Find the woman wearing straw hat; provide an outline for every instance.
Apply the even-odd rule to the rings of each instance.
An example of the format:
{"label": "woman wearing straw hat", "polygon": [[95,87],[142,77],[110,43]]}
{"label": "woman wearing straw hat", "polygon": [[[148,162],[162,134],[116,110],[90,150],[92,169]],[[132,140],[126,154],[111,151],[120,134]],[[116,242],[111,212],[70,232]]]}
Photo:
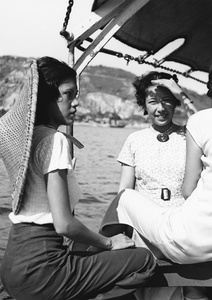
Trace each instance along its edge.
{"label": "woman wearing straw hat", "polygon": [[[49,57],[44,57],[32,62],[27,80],[19,99],[7,114],[0,119],[0,154],[3,159],[9,174],[12,187],[12,206],[13,210],[9,215],[12,225],[8,242],[1,268],[1,279],[6,291],[17,300],[37,300],[86,299],[95,297],[101,293],[103,299],[113,299],[126,296],[128,300],[137,287],[144,285],[154,272],[155,264],[153,257],[147,249],[134,247],[134,242],[123,234],[116,235],[110,238],[101,235],[90,230],[79,221],[73,214],[74,207],[79,198],[79,188],[74,177],[69,146],[69,138],[57,130],[60,125],[68,125],[73,122],[78,104],[77,97],[76,72],[64,63]],[[63,236],[69,238],[74,241],[86,244],[92,249],[99,248],[100,252],[88,251],[73,251],[63,243]],[[70,137],[77,146],[81,145],[74,138]]]}

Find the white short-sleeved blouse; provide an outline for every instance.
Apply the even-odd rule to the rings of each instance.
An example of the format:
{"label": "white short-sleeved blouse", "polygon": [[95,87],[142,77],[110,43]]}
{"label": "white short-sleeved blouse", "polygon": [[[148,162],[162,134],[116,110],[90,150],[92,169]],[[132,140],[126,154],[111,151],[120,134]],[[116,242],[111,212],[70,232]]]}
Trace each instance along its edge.
{"label": "white short-sleeved blouse", "polygon": [[181,247],[186,249],[191,257],[197,261],[205,261],[212,260],[212,245],[211,241],[212,231],[212,156],[212,109],[205,109],[191,116],[188,121],[187,129],[196,143],[202,150],[203,154],[201,158],[203,166],[202,172],[196,188],[188,198],[180,210],[173,211],[170,216],[170,221],[174,240],[178,242]]}
{"label": "white short-sleeved blouse", "polygon": [[53,223],[52,217],[49,205],[48,197],[46,192],[46,188],[44,180],[44,175],[52,171],[59,169],[68,169],[68,183],[70,203],[71,210],[73,210],[80,197],[80,189],[74,174],[70,152],[69,142],[64,134],[55,130],[55,129],[40,125],[35,127],[34,132],[30,159],[25,186],[24,197],[22,207],[17,215],[10,213],[9,217],[13,223],[28,222],[33,222],[38,224]]}
{"label": "white short-sleeved blouse", "polygon": [[[122,163],[126,164],[135,168],[136,186],[136,190],[142,192],[145,196],[153,199],[164,206],[180,206],[184,201],[182,194],[182,186],[185,170],[186,148],[185,127],[179,127],[179,130],[170,134],[168,142],[161,142],[157,140],[157,136],[158,132],[154,130],[152,126],[145,129],[140,130],[129,135],[119,155],[117,160]],[[168,202],[161,199],[161,190],[164,188],[168,188],[171,192],[171,198]]]}

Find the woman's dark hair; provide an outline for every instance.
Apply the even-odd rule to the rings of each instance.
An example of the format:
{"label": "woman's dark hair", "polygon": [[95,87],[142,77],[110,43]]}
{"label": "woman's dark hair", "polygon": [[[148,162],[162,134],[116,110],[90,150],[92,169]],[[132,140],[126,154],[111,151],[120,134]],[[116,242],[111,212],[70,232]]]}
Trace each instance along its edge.
{"label": "woman's dark hair", "polygon": [[[137,102],[137,104],[143,108],[144,110],[144,114],[147,114],[146,109],[146,90],[148,87],[153,85],[151,81],[153,80],[162,79],[171,79],[171,78],[177,83],[178,83],[178,79],[176,75],[172,75],[168,73],[152,71],[147,74],[141,75],[143,76],[136,77],[133,83],[132,83],[135,88],[135,95]],[[176,106],[180,106],[181,104],[179,100],[174,97],[176,101]]]}
{"label": "woman's dark hair", "polygon": [[61,82],[68,78],[73,78],[71,79],[76,80],[76,71],[70,67],[64,62],[63,62],[51,57],[46,56],[38,59],[37,60],[39,79],[38,89],[37,102],[36,116],[35,125],[46,124],[48,123],[48,115],[47,111],[49,102],[54,100],[58,98],[59,94],[58,86],[59,86]]}
{"label": "woman's dark hair", "polygon": [[207,85],[208,91],[207,92],[207,96],[211,98],[212,96],[212,63],[209,68],[209,73]]}

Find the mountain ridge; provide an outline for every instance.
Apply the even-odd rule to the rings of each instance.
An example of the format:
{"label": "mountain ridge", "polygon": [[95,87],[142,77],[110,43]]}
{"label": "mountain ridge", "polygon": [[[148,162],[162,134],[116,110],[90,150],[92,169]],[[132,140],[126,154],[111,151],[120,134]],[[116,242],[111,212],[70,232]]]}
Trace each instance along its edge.
{"label": "mountain ridge", "polygon": [[[117,124],[121,122],[133,126],[148,122],[140,107],[136,103],[132,82],[136,77],[133,73],[117,68],[106,67],[101,65],[98,66],[88,66],[80,77],[80,92],[78,112],[77,111],[76,120],[80,122],[95,122],[101,124],[110,124],[112,119]],[[32,57],[4,56],[0,56],[0,115],[4,114],[15,102],[23,85],[28,67]],[[194,104],[198,110],[210,107],[210,99],[205,95],[200,95],[193,91],[182,88],[194,102]],[[182,108],[176,109],[175,119],[178,124],[186,124],[186,115]]]}

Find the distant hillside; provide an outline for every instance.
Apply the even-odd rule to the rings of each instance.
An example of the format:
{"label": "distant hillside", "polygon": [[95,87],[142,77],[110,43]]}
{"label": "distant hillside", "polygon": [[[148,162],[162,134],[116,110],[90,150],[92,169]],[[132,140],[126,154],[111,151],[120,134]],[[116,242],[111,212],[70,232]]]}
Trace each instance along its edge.
{"label": "distant hillside", "polygon": [[[135,101],[134,90],[132,85],[135,75],[131,73],[121,69],[105,67],[106,66],[90,66],[80,75],[80,105],[78,109],[77,117],[77,121],[107,123],[112,119],[118,122],[124,122],[133,126],[147,121],[146,119]],[[8,56],[0,56],[0,113],[2,114],[10,108],[16,100],[23,85],[28,67],[31,58]],[[203,109],[211,105],[209,98],[206,96],[199,95],[195,92],[186,90],[185,91],[193,101],[198,110]],[[184,111],[181,109],[176,110],[175,118],[177,122],[185,124],[186,118]]]}

